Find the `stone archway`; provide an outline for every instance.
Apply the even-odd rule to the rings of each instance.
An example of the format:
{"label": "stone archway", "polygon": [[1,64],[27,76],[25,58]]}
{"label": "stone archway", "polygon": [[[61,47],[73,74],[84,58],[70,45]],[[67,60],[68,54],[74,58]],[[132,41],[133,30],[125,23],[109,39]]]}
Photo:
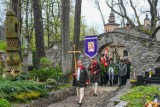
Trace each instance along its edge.
{"label": "stone archway", "polygon": [[145,69],[151,68],[153,70],[158,67],[160,67],[160,63],[155,62],[160,55],[160,42],[156,41],[150,41],[152,40],[145,38],[141,38],[140,36],[142,35],[135,36],[137,35],[133,35],[117,32],[111,32],[106,34],[106,33],[99,35],[99,43],[98,41],[99,51],[98,50],[99,54],[103,48],[107,44],[115,43],[116,44],[122,44],[130,54],[130,59],[132,66],[132,71],[133,71],[137,74],[139,74],[145,71]]}

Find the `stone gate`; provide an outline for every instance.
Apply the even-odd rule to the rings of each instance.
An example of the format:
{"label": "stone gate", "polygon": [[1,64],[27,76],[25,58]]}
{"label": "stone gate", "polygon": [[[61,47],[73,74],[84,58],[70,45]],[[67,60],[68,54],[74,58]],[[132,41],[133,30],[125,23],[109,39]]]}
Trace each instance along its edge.
{"label": "stone gate", "polygon": [[99,35],[99,43],[98,41],[99,49],[99,53],[100,53],[106,44],[114,43],[117,44],[122,44],[130,54],[130,59],[132,66],[132,71],[133,71],[137,74],[143,73],[145,70],[146,69],[151,68],[153,70],[158,67],[160,67],[160,63],[156,60],[160,57],[160,42],[156,41],[157,40],[152,40],[147,37],[147,35],[145,35],[145,36],[140,33],[137,35],[135,35],[123,32],[115,31],[114,32],[106,33]]}

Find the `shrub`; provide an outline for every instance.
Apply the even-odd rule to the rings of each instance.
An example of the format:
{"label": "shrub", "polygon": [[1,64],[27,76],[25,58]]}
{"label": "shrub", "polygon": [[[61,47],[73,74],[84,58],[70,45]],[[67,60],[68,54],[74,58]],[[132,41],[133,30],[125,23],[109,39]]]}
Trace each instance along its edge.
{"label": "shrub", "polygon": [[25,80],[24,82],[24,80],[20,81],[10,81],[5,79],[1,79],[0,77],[0,85],[1,83],[0,88],[0,93],[2,94],[0,94],[2,98],[5,98],[12,101],[14,97],[12,97],[16,94],[18,94],[22,92],[33,92],[31,91],[35,92],[40,93],[40,96],[43,96],[47,94],[47,89],[46,89],[44,84],[35,82],[33,81],[29,81]]}
{"label": "shrub", "polygon": [[124,95],[120,98],[122,100],[130,102],[128,103],[130,104],[126,107],[144,107],[144,102],[148,101],[152,101],[153,100],[153,96],[156,94],[159,94],[160,96],[160,91],[159,87],[153,86],[148,86],[150,87],[144,86],[137,86],[139,87],[134,87],[131,91]]}
{"label": "shrub", "polygon": [[34,68],[34,70],[30,72],[30,76],[33,78],[37,77],[38,79],[39,77],[39,81],[45,81],[49,78],[53,78],[53,71],[54,73],[53,69],[47,67],[42,69],[36,70]]}
{"label": "shrub", "polygon": [[41,94],[40,93],[35,91],[30,91],[32,92],[21,92],[17,94],[17,93],[12,94],[12,98],[16,100],[17,101],[25,102],[25,101],[39,98]]}
{"label": "shrub", "polygon": [[34,70],[30,72],[30,76],[33,78],[36,78],[34,77],[39,78],[40,81],[45,81],[49,78],[52,78],[57,80],[57,81],[59,80],[57,79],[62,77],[62,69],[61,71],[60,67],[56,66],[58,67],[52,68],[53,67],[48,67],[42,68],[38,70],[34,69]]}
{"label": "shrub", "polygon": [[29,80],[30,78],[29,74],[27,73],[21,73],[19,74],[14,77],[16,81],[17,80]]}
{"label": "shrub", "polygon": [[41,68],[50,67],[51,67],[52,64],[50,60],[46,57],[42,57],[40,60],[40,62]]}
{"label": "shrub", "polygon": [[46,82],[48,85],[52,85],[52,86],[57,84],[57,81],[55,79],[49,78],[46,80]]}
{"label": "shrub", "polygon": [[0,107],[11,107],[11,106],[10,102],[9,102],[5,99],[0,99]]}

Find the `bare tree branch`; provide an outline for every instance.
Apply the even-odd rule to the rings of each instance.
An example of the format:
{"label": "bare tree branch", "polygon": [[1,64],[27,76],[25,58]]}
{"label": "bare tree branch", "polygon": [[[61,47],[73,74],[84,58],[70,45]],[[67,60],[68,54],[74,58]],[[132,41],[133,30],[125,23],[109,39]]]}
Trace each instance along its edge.
{"label": "bare tree branch", "polygon": [[[111,10],[123,18],[127,19],[128,21],[135,30],[142,32],[148,35],[150,36],[148,37],[155,37],[156,33],[159,29],[159,25],[158,27],[156,26],[159,19],[160,18],[156,15],[158,14],[157,11],[157,5],[159,4],[158,0],[148,0],[149,5],[150,7],[150,11],[146,11],[149,12],[151,15],[151,24],[150,28],[144,28],[141,23],[137,12],[136,8],[137,7],[132,4],[135,3],[131,0],[130,0],[131,8],[133,9],[135,17],[136,17],[136,20],[138,24],[138,25],[137,27],[132,19],[131,21],[131,19],[127,14],[126,6],[124,4],[124,0],[118,0],[119,4],[117,5],[118,4],[114,3],[113,4],[114,0],[112,0],[110,4],[109,5],[109,1],[107,0],[106,3]],[[118,11],[117,8],[114,7],[119,6],[119,8],[121,8],[121,10],[119,9]],[[121,12],[122,11],[124,12]]]}
{"label": "bare tree branch", "polygon": [[137,13],[136,9],[133,5],[133,4],[132,0],[130,0],[130,2],[131,6],[134,11],[134,13],[136,17],[137,22],[139,26],[142,26],[140,22],[139,17]]}
{"label": "bare tree branch", "polygon": [[105,24],[105,20],[102,12],[100,7],[99,2],[100,1],[96,0],[95,3],[96,4],[99,11],[100,12],[103,24],[104,26]]}

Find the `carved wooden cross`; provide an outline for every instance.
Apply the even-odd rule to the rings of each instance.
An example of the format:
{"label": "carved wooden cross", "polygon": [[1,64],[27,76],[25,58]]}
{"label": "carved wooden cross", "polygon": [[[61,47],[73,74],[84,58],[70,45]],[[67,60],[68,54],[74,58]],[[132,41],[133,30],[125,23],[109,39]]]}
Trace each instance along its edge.
{"label": "carved wooden cross", "polygon": [[75,72],[77,69],[76,58],[76,54],[81,53],[81,51],[76,51],[75,46],[74,44],[73,47],[73,51],[69,51],[67,52],[74,55],[74,60],[75,68]]}

